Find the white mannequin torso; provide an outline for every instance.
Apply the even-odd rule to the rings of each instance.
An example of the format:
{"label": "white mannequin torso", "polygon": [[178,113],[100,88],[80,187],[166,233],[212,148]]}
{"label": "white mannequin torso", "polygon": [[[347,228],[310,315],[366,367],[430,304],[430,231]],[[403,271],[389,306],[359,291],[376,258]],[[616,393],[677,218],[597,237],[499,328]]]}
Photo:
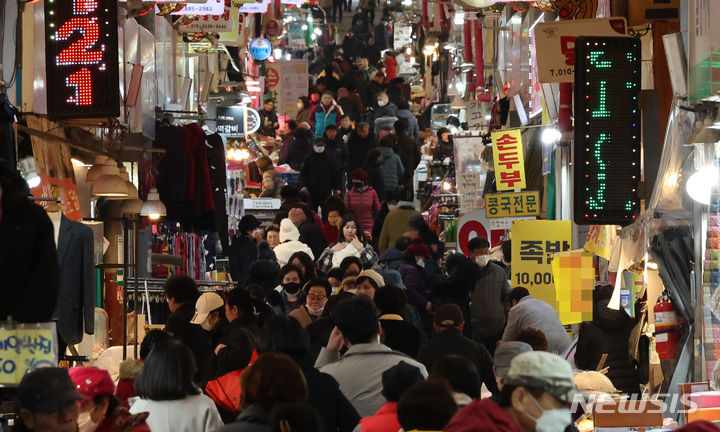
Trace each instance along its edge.
{"label": "white mannequin torso", "polygon": [[62,216],[62,211],[57,211],[55,212],[47,212],[48,215],[53,224],[54,232],[54,237],[56,248],[58,247],[59,235],[60,228]]}

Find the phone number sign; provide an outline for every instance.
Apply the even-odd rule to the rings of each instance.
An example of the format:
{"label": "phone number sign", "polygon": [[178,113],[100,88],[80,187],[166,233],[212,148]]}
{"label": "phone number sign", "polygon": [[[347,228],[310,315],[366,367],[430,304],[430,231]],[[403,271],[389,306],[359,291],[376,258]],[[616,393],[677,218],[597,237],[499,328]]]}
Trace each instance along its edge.
{"label": "phone number sign", "polygon": [[45,33],[48,118],[52,119],[102,117],[119,117],[118,31],[117,20],[117,0],[45,0]]}
{"label": "phone number sign", "polygon": [[627,31],[627,23],[625,18],[604,18],[596,19],[561,21],[555,21],[547,23],[539,23],[534,30],[537,55],[539,81],[543,83],[560,82],[573,82],[574,78],[575,58],[575,39],[580,36],[618,36],[625,35]]}

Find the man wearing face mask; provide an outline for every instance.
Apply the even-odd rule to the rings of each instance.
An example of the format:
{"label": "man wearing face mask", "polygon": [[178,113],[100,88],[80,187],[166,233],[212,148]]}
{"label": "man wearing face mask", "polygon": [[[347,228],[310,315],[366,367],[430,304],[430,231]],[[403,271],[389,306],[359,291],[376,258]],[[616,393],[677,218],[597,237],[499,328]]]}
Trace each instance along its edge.
{"label": "man wearing face mask", "polygon": [[570,407],[575,397],[581,395],[574,382],[571,365],[559,356],[544,352],[526,352],[514,358],[507,376],[502,380],[503,386],[496,404],[492,399],[483,399],[474,401],[454,416],[445,428],[445,432],[467,432],[481,430],[485,432],[563,432],[573,422]]}
{"label": "man wearing face mask", "polygon": [[[398,118],[398,110],[396,105],[390,101],[386,91],[380,91],[376,97],[377,107],[368,119],[368,122],[375,127],[376,136],[380,135],[379,134],[378,120],[383,119],[383,120],[387,119],[387,122],[392,125]],[[391,117],[395,120],[390,121]]]}
{"label": "man wearing face mask", "polygon": [[468,241],[468,248],[470,252],[469,258],[474,261],[480,268],[478,277],[470,293],[471,304],[470,305],[472,330],[473,338],[486,347],[490,355],[494,354],[498,342],[502,336],[506,320],[504,301],[509,290],[509,286],[503,269],[496,264],[490,261],[489,250],[490,245],[487,239],[478,236]]}
{"label": "man wearing face mask", "polygon": [[195,306],[195,314],[190,323],[202,328],[205,332],[199,336],[203,338],[207,351],[199,355],[196,359],[198,374],[198,382],[205,382],[208,380],[218,378],[215,375],[215,365],[212,357],[215,349],[218,344],[224,329],[227,324],[227,320],[225,314],[225,304],[222,298],[217,293],[211,292],[205,292],[198,299]]}
{"label": "man wearing face mask", "polygon": [[313,148],[313,152],[307,156],[300,170],[300,179],[302,186],[306,189],[310,196],[312,209],[316,211],[334,191],[338,194],[341,188],[341,176],[334,162],[326,153],[326,142],[322,139],[316,139]]}

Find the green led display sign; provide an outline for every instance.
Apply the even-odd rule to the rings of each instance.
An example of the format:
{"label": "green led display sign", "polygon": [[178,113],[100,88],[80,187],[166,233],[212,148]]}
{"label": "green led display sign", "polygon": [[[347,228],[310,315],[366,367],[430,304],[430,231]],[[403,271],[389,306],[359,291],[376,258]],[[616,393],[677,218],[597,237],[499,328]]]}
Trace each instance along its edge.
{"label": "green led display sign", "polygon": [[638,39],[623,37],[578,37],[575,44],[576,56],[575,74],[574,191],[574,221],[579,225],[598,224],[610,224],[627,225],[635,220],[640,210],[638,189],[641,175],[641,117],[638,98],[641,87],[641,44]]}

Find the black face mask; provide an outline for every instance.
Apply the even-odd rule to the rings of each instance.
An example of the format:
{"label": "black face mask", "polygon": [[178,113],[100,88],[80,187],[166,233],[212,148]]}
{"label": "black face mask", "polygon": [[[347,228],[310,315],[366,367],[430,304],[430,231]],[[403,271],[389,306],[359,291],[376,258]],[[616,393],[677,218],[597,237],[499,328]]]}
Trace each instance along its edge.
{"label": "black face mask", "polygon": [[353,188],[356,190],[360,190],[361,189],[363,185],[362,183],[354,182],[353,184]]}
{"label": "black face mask", "polygon": [[282,286],[285,292],[289,294],[295,294],[300,290],[301,286],[301,284],[296,282],[290,282],[282,284]]}

